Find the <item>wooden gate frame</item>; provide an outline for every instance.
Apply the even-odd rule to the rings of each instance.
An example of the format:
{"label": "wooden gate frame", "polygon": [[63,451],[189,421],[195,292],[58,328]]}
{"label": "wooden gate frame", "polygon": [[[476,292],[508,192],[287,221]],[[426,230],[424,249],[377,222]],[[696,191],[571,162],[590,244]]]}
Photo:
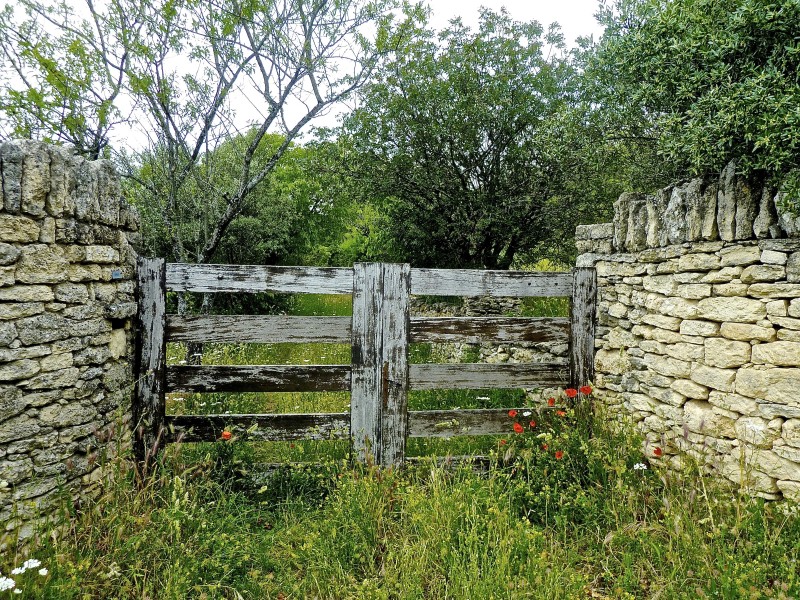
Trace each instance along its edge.
{"label": "wooden gate frame", "polygon": [[[594,268],[574,268],[572,272],[544,273],[501,271],[413,269],[407,264],[358,263],[351,268],[284,267],[166,263],[163,259],[139,259],[137,280],[139,299],[135,398],[132,409],[135,456],[145,473],[162,445],[169,442],[216,441],[226,428],[255,440],[350,439],[353,459],[383,466],[403,464],[407,437],[442,437],[504,433],[508,427],[507,409],[407,411],[408,389],[482,389],[498,387],[577,387],[593,381],[597,276]],[[182,317],[166,314],[166,290],[181,292],[263,292],[353,294],[353,317],[311,317],[224,315]],[[350,343],[352,347],[352,365],[166,366],[166,341],[259,343],[288,342]],[[351,413],[248,415],[165,415],[166,392],[351,391]],[[468,296],[569,296],[570,318],[453,317],[410,318],[410,294]],[[408,364],[409,342],[453,342],[569,342],[569,361],[518,364]]]}

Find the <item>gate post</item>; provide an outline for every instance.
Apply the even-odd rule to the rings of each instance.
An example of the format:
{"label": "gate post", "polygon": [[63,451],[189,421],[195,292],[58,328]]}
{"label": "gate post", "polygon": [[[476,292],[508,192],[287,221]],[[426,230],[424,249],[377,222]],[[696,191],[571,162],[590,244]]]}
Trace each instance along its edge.
{"label": "gate post", "polygon": [[134,455],[143,476],[148,473],[164,437],[166,352],[165,338],[166,316],[166,276],[164,259],[148,259],[139,257],[137,261],[137,289],[138,293],[136,383],[132,413],[134,429]]}
{"label": "gate post", "polygon": [[573,289],[570,306],[570,387],[576,388],[594,381],[595,321],[595,315],[597,300],[597,279],[596,270],[591,267],[581,267],[573,269]]}
{"label": "gate post", "polygon": [[353,457],[358,461],[388,467],[401,465],[404,460],[407,429],[408,360],[410,275],[409,264],[355,263],[354,268],[353,291],[351,408],[351,427],[350,434]]}

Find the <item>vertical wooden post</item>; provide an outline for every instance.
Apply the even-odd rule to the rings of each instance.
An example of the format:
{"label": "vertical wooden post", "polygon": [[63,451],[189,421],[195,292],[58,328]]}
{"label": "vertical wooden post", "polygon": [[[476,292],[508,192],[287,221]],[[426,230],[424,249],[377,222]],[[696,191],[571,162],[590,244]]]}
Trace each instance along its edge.
{"label": "vertical wooden post", "polygon": [[354,267],[353,294],[351,406],[351,440],[353,457],[358,461],[384,466],[395,466],[403,464],[407,432],[408,357],[410,276],[409,264],[357,263]]}
{"label": "vertical wooden post", "polygon": [[597,280],[596,269],[589,267],[582,267],[573,269],[573,290],[571,299],[570,322],[571,327],[570,336],[570,386],[576,388],[594,381],[595,319],[597,300]]}
{"label": "vertical wooden post", "polygon": [[143,475],[147,474],[162,442],[165,416],[165,383],[166,361],[165,343],[166,299],[166,275],[164,259],[148,259],[140,257],[137,262],[138,306],[137,322],[138,326],[137,346],[136,385],[132,414],[134,426],[134,454]]}

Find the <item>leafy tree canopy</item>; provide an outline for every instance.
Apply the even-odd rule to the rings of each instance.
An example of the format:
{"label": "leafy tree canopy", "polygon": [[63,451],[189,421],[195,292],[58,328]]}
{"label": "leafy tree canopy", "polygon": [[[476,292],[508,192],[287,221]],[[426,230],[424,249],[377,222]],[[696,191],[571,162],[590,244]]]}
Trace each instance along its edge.
{"label": "leafy tree canopy", "polygon": [[601,10],[600,17],[607,29],[587,67],[587,75],[594,80],[597,101],[624,114],[629,128],[651,134],[664,158],[681,169],[696,174],[719,171],[730,159],[737,159],[739,168],[746,173],[759,172],[798,188],[796,170],[800,165],[800,30],[800,4],[795,0],[619,0]]}
{"label": "leafy tree canopy", "polygon": [[391,222],[388,234],[393,257],[427,266],[508,268],[517,253],[547,239],[550,223],[560,218],[565,202],[561,195],[573,165],[572,149],[563,143],[565,122],[559,115],[574,102],[574,70],[564,53],[562,39],[556,26],[546,31],[537,23],[515,23],[506,12],[482,11],[477,32],[455,20],[439,34],[420,28],[416,41],[395,54],[380,70],[375,81],[362,90],[360,107],[345,121],[344,132],[353,143],[353,155],[348,160],[352,176],[367,197],[379,203]]}

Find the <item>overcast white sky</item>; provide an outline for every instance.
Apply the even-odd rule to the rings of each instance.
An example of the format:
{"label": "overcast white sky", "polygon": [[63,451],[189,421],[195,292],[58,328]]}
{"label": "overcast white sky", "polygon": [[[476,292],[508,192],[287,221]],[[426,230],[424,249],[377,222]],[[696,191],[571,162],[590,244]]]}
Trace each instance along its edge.
{"label": "overcast white sky", "polygon": [[473,27],[477,24],[479,7],[486,6],[496,11],[504,6],[515,20],[522,21],[536,20],[546,27],[551,23],[558,22],[565,36],[565,40],[568,46],[573,46],[576,37],[594,34],[596,40],[603,31],[594,18],[599,4],[598,0],[504,0],[492,2],[487,0],[427,0],[433,11],[432,24],[435,29],[440,29],[446,25],[449,19],[460,15],[464,23]]}

